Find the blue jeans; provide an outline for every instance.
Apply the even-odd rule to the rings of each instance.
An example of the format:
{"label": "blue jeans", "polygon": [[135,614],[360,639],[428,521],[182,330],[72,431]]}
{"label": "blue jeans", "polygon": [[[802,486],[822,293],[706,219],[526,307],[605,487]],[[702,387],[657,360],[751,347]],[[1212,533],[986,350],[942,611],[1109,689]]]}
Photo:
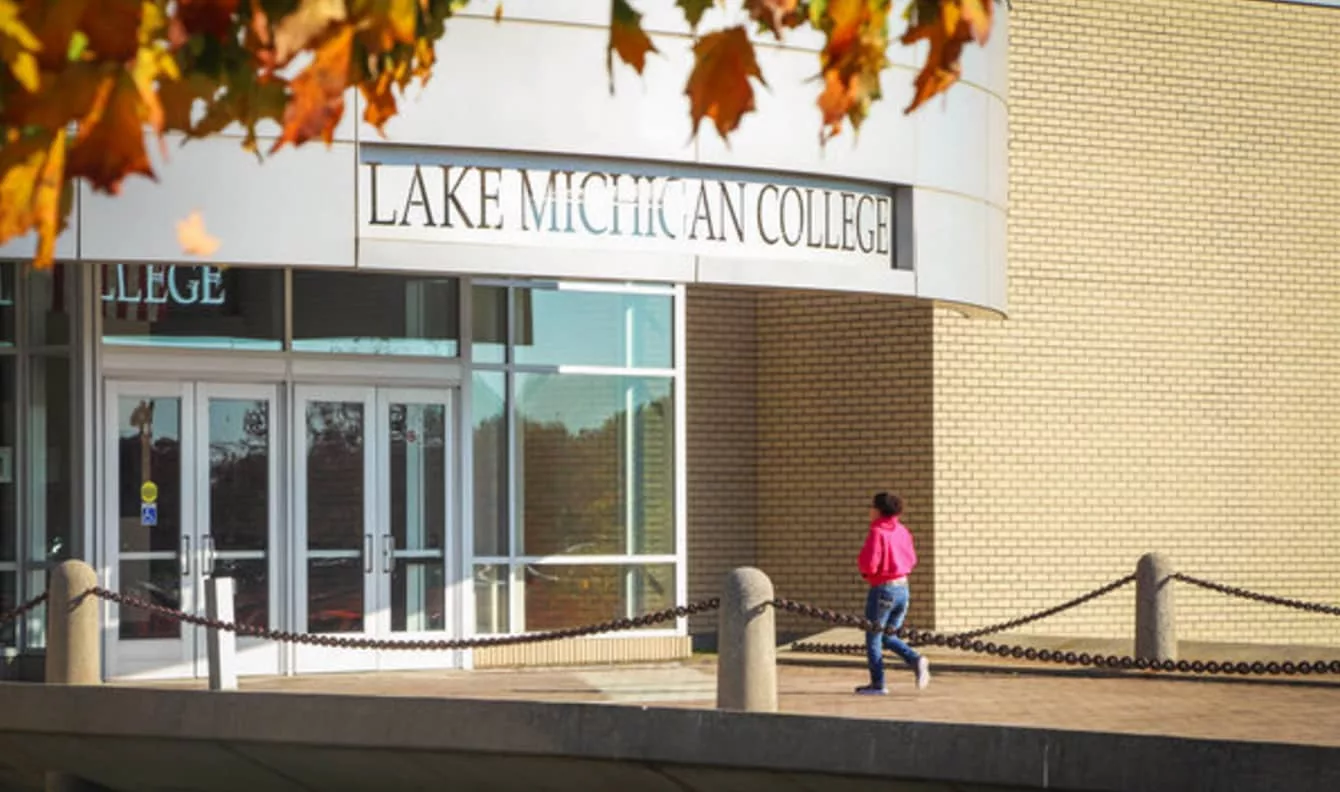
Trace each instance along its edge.
{"label": "blue jeans", "polygon": [[[888,583],[870,588],[867,598],[865,618],[881,628],[901,628],[909,606],[909,590],[905,584]],[[899,656],[909,667],[915,668],[921,656],[899,638],[877,632],[871,632],[866,635],[867,658],[873,687],[881,688],[885,685],[883,661],[883,649],[887,648]]]}

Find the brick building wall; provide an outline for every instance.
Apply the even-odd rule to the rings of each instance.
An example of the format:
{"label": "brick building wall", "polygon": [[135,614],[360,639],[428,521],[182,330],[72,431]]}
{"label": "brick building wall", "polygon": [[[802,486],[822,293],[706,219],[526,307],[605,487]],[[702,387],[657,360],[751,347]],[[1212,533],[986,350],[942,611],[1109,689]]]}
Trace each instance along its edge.
{"label": "brick building wall", "polygon": [[[912,621],[930,624],[935,570],[934,521],[931,483],[931,309],[924,305],[874,296],[801,292],[772,292],[693,287],[688,289],[688,409],[689,599],[718,595],[722,575],[735,565],[757,565],[771,576],[779,594],[847,611],[859,609],[865,589],[853,565],[864,534],[869,497],[880,488],[896,491],[908,500],[906,520],[914,532],[923,562],[915,576]],[[823,627],[782,614],[778,626],[783,632],[807,633]],[[694,632],[711,632],[715,623],[709,616],[692,622]]]}
{"label": "brick building wall", "polygon": [[[933,493],[931,308],[924,305],[877,296],[799,292],[761,293],[758,310],[758,371],[759,561],[782,595],[849,612],[862,608],[866,586],[855,570],[855,559],[865,535],[870,497],[878,490],[888,489],[905,497],[904,520],[913,533],[921,561],[912,578],[911,623],[931,626],[937,563]],[[784,632],[810,633],[823,628],[810,620],[787,616],[778,622]]]}
{"label": "brick building wall", "polygon": [[[1009,320],[981,322],[939,310],[934,318],[936,598],[941,628],[969,627],[1045,607],[1132,570],[1140,553],[1163,550],[1181,570],[1226,582],[1308,600],[1340,601],[1340,484],[1337,480],[1340,366],[1340,83],[1340,9],[1247,0],[1176,3],[1142,0],[1118,4],[1032,0],[1011,11]],[[1182,588],[1177,592],[1183,638],[1340,643],[1340,623]],[[1028,628],[1039,633],[1128,637],[1132,627],[1132,594],[1128,591]]]}
{"label": "brick building wall", "polygon": [[[758,563],[756,533],[758,524],[757,419],[757,364],[759,343],[756,326],[756,295],[752,290],[691,286],[686,289],[686,307],[687,473],[688,597],[691,602],[719,595],[723,577],[731,568]],[[711,634],[716,628],[717,616],[708,614],[690,618],[690,630],[696,634]]]}

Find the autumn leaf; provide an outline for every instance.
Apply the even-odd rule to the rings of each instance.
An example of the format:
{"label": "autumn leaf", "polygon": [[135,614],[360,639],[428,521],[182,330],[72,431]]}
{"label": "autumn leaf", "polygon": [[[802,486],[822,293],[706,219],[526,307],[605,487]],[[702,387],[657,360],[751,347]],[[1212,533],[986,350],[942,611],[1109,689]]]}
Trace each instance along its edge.
{"label": "autumn leaf", "polygon": [[736,26],[703,36],[694,46],[695,63],[685,91],[690,100],[690,113],[695,136],[702,118],[711,118],[723,140],[739,126],[742,117],[755,109],[754,91],[750,79],[755,79],[766,85],[758,65],[754,48],[743,26]]}
{"label": "autumn leaf", "polygon": [[219,84],[212,79],[198,72],[194,72],[175,79],[162,80],[158,84],[158,97],[163,114],[163,130],[186,132],[192,131],[192,113],[197,101],[209,102],[219,90]]}
{"label": "autumn leaf", "polygon": [[900,39],[904,45],[924,40],[930,43],[926,61],[914,81],[915,90],[913,99],[903,112],[910,113],[933,97],[945,91],[959,79],[961,72],[960,59],[963,47],[972,40],[984,45],[988,39],[993,19],[993,0],[916,0],[909,10],[908,28]]}
{"label": "autumn leaf", "polygon": [[140,46],[139,30],[144,4],[139,0],[88,0],[79,25],[80,31],[86,36],[88,48],[105,61],[127,61],[135,58]]}
{"label": "autumn leaf", "polygon": [[233,31],[234,18],[238,11],[240,0],[175,0],[176,10],[174,21],[187,37],[198,35],[225,42]]}
{"label": "autumn leaf", "polygon": [[20,18],[18,4],[10,0],[0,0],[0,60],[8,64],[10,71],[18,83],[29,93],[36,92],[40,85],[40,66],[35,55],[40,49],[41,43]]}
{"label": "autumn leaf", "polygon": [[364,113],[364,120],[369,124],[375,127],[381,133],[386,122],[397,113],[397,102],[392,91],[393,81],[393,76],[391,72],[384,72],[376,82],[371,84],[365,82],[360,85],[360,92],[365,99],[366,107]]}
{"label": "autumn leaf", "polygon": [[677,4],[683,11],[685,18],[691,29],[695,30],[700,23],[706,11],[714,4],[715,0],[677,0]]}
{"label": "autumn leaf", "polygon": [[54,246],[65,216],[64,171],[67,141],[65,130],[61,129],[49,138],[32,136],[0,146],[0,240],[7,240],[37,230],[38,243],[34,264],[39,269],[50,268],[54,255]]}
{"label": "autumn leaf", "polygon": [[640,74],[644,71],[647,53],[658,51],[641,26],[642,14],[634,9],[627,0],[612,0],[611,17],[607,55],[607,70],[609,74],[611,93],[614,89],[613,74],[613,56],[616,51],[621,59]]}
{"label": "autumn leaf", "polygon": [[155,179],[145,148],[143,127],[152,111],[146,104],[139,87],[128,72],[123,70],[118,74],[106,78],[99,86],[93,109],[80,123],[73,145],[69,151],[66,172],[70,178],[86,178],[91,185],[113,195],[117,194],[125,177],[137,173]]}
{"label": "autumn leaf", "polygon": [[378,2],[370,4],[370,11],[365,18],[361,19],[359,34],[360,41],[373,53],[382,53],[390,50],[398,44],[412,44],[415,40],[418,9],[420,0],[378,0]]}
{"label": "autumn leaf", "polygon": [[283,131],[270,150],[272,154],[288,142],[296,146],[318,137],[328,144],[332,142],[334,130],[344,111],[344,92],[349,83],[349,73],[355,27],[351,25],[343,25],[320,46],[313,61],[291,84],[292,96],[283,116]]}
{"label": "autumn leaf", "polygon": [[188,255],[199,256],[212,256],[220,246],[220,241],[206,231],[202,217],[199,211],[194,211],[186,218],[178,222],[176,227],[178,242],[183,252]]}
{"label": "autumn leaf", "polygon": [[346,9],[344,0],[302,0],[294,11],[281,18],[274,28],[275,66],[281,68],[289,63],[295,55],[308,47],[334,25],[346,21]]}
{"label": "autumn leaf", "polygon": [[780,40],[784,29],[796,27],[806,21],[806,10],[799,0],[744,0],[744,6],[750,17]]}
{"label": "autumn leaf", "polygon": [[36,57],[43,70],[56,71],[65,65],[72,38],[83,16],[88,0],[59,0],[59,2],[24,2],[22,18],[25,24],[40,44]]}
{"label": "autumn leaf", "polygon": [[817,102],[822,114],[821,143],[840,133],[845,119],[857,130],[868,115],[871,105],[883,95],[879,76],[887,65],[888,29],[887,15],[892,0],[829,0],[821,6],[811,6],[811,19],[826,36],[825,48],[820,53],[821,73],[824,85]]}

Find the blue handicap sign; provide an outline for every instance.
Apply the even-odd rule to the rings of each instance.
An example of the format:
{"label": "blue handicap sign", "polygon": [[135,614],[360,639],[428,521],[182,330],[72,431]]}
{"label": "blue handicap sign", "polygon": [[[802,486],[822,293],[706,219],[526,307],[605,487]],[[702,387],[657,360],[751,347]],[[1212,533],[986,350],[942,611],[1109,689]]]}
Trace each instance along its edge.
{"label": "blue handicap sign", "polygon": [[141,503],[141,525],[147,527],[153,527],[157,525],[158,521],[157,503]]}

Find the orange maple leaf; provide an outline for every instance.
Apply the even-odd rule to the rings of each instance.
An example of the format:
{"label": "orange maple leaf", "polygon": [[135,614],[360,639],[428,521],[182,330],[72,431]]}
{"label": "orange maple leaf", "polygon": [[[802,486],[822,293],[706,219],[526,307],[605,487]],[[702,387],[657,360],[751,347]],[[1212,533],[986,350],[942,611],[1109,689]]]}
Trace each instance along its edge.
{"label": "orange maple leaf", "polygon": [[914,80],[915,90],[913,99],[904,112],[910,113],[933,97],[945,91],[959,79],[961,72],[960,58],[964,45],[975,40],[979,45],[987,43],[993,20],[993,0],[940,0],[934,3],[921,0],[912,7],[908,28],[900,39],[904,45],[924,40],[930,44],[925,64]]}
{"label": "orange maple leaf", "polygon": [[156,179],[146,152],[143,126],[152,110],[145,103],[141,89],[128,72],[121,70],[100,83],[93,109],[80,123],[73,145],[68,153],[67,176],[87,179],[91,185],[112,195],[118,194],[121,183],[127,176],[137,173]]}
{"label": "orange maple leaf", "polygon": [[659,52],[641,26],[642,14],[634,9],[626,0],[612,0],[609,42],[607,50],[607,70],[609,74],[611,93],[614,89],[613,74],[613,56],[617,52],[621,60],[634,68],[640,74],[644,71],[647,53]]}
{"label": "orange maple leaf", "polygon": [[282,133],[269,152],[273,154],[286,143],[298,146],[318,136],[328,145],[332,142],[334,130],[344,111],[344,92],[349,84],[351,54],[355,28],[346,24],[327,38],[317,50],[315,58],[291,84],[292,97],[284,111]]}
{"label": "orange maple leaf", "polygon": [[820,25],[827,38],[820,57],[824,87],[817,101],[822,114],[823,125],[821,143],[840,133],[845,119],[858,129],[868,114],[871,104],[883,95],[879,76],[888,63],[887,56],[888,39],[887,12],[891,0],[830,0]]}
{"label": "orange maple leaf", "polygon": [[202,217],[199,211],[192,211],[188,217],[178,222],[176,227],[178,242],[185,254],[190,255],[207,257],[213,255],[217,250],[220,244],[219,240],[208,233],[205,228]]}
{"label": "orange maple leaf", "polygon": [[756,108],[751,77],[766,86],[756,59],[756,53],[744,26],[736,26],[703,36],[694,46],[695,63],[684,92],[690,98],[690,112],[695,136],[702,118],[712,118],[722,139],[738,127],[743,116]]}
{"label": "orange maple leaf", "polygon": [[65,130],[61,129],[49,139],[29,138],[0,146],[0,239],[11,239],[33,230],[37,231],[38,243],[34,264],[37,269],[45,269],[51,266],[54,256],[54,247],[63,219],[62,207],[66,198],[64,173],[67,137]]}
{"label": "orange maple leaf", "polygon": [[744,6],[750,17],[774,34],[777,39],[781,39],[783,29],[796,27],[805,20],[804,9],[801,8],[799,0],[745,0]]}

